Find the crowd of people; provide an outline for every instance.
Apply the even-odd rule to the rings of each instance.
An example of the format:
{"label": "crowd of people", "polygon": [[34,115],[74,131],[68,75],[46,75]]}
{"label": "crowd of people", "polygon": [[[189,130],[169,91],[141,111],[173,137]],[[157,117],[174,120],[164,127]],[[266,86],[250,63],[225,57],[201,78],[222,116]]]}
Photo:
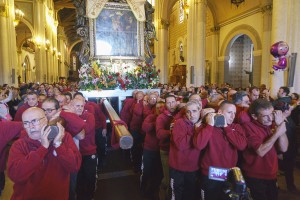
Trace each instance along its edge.
{"label": "crowd of people", "polygon": [[[133,170],[137,173],[141,173],[139,190],[144,199],[181,199],[224,200],[230,198],[224,191],[228,186],[227,182],[214,177],[216,171],[225,170],[225,177],[232,167],[240,167],[253,200],[276,200],[278,195],[277,178],[278,167],[284,172],[288,191],[297,192],[294,182],[293,170],[298,149],[296,127],[300,125],[300,102],[298,93],[290,93],[289,87],[282,86],[278,89],[277,98],[270,96],[270,92],[265,86],[244,88],[233,88],[226,84],[219,86],[212,84],[199,87],[171,86],[166,84],[161,86],[161,91],[151,90],[146,94],[136,89],[130,98],[126,98],[119,116],[126,124],[134,140],[134,144],[130,151]],[[7,163],[7,174],[14,183],[13,199],[93,199],[97,177],[103,167],[106,152],[108,132],[102,102],[87,101],[81,93],[77,91],[76,84],[46,84],[22,84],[17,88],[4,85],[0,90],[0,191],[4,189],[5,181],[4,170]],[[6,146],[12,143],[6,162]]]}

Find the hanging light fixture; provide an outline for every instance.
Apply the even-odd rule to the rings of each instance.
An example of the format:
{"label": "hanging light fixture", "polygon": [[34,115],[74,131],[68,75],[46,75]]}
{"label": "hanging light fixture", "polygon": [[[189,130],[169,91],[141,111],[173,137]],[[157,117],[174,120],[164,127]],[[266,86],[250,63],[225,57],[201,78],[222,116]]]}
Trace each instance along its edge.
{"label": "hanging light fixture", "polygon": [[15,20],[14,18],[13,23],[15,27],[19,24],[20,20],[24,17],[24,13],[21,11],[23,10],[17,9],[15,11]]}
{"label": "hanging light fixture", "polygon": [[231,4],[233,4],[237,6],[237,7],[242,3],[246,1],[244,0],[231,0]]}

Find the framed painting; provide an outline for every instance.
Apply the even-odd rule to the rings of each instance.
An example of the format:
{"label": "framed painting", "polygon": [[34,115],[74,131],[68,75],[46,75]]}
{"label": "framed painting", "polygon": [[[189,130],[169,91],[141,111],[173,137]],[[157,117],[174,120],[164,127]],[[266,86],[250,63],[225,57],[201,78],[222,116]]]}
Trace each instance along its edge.
{"label": "framed painting", "polygon": [[95,59],[100,59],[104,60],[113,59],[123,59],[138,60],[143,59],[144,55],[144,23],[138,21],[135,17],[128,4],[112,3],[107,3],[99,15],[96,19],[90,19],[90,38],[91,56]]}

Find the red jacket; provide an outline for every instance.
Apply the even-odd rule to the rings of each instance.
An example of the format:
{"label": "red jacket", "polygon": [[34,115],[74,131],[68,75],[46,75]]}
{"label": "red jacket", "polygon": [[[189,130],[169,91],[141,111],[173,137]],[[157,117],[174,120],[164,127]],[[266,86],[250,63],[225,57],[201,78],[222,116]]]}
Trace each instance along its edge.
{"label": "red jacket", "polygon": [[195,147],[199,149],[204,151],[204,152],[200,159],[200,164],[201,170],[204,175],[208,175],[209,166],[219,167],[224,168],[231,168],[236,166],[238,158],[238,150],[242,151],[246,148],[247,144],[245,133],[242,127],[238,124],[231,124],[224,128],[220,128],[207,125],[202,125],[195,135],[194,139],[193,139]]}
{"label": "red jacket", "polygon": [[14,191],[11,199],[14,200],[24,199],[63,200],[68,199],[69,193],[69,189],[70,173],[78,171],[81,163],[81,156],[70,134],[66,132],[62,142],[61,146],[55,149],[51,144],[47,150],[38,140],[32,140],[28,135],[16,141],[12,146],[10,150],[7,167],[9,177],[14,183]]}
{"label": "red jacket", "polygon": [[144,142],[144,149],[152,151],[159,151],[159,141],[156,136],[156,121],[157,115],[155,114],[149,114],[145,119],[142,125],[142,131],[146,133],[145,139]]}
{"label": "red jacket", "polygon": [[193,172],[198,170],[199,168],[198,163],[200,154],[200,150],[195,148],[193,145],[193,138],[195,130],[194,127],[193,123],[190,121],[185,117],[175,121],[171,136],[170,148],[169,157],[169,166],[177,170],[187,172]]}
{"label": "red jacket", "polygon": [[0,122],[0,172],[4,172],[6,164],[6,147],[7,143],[18,136],[23,128],[23,124],[20,122],[7,121],[5,122]]}
{"label": "red jacket", "polygon": [[145,119],[148,115],[153,114],[157,113],[156,112],[156,106],[155,105],[151,107],[150,105],[146,105],[148,106],[144,106],[143,111],[143,119]]}
{"label": "red jacket", "polygon": [[128,98],[124,100],[124,104],[122,109],[120,113],[120,119],[122,120],[129,126],[132,116],[131,111],[130,113],[131,108],[135,102],[136,100],[133,98]]}
{"label": "red jacket", "polygon": [[170,141],[170,124],[173,122],[174,118],[173,116],[176,114],[171,113],[166,109],[157,117],[156,122],[156,135],[159,141],[160,150],[167,151],[169,151]]}
{"label": "red jacket", "polygon": [[65,130],[70,133],[73,137],[77,135],[83,129],[85,124],[83,120],[77,115],[74,113],[62,111],[61,110],[60,117],[64,119],[66,123],[65,126]]}
{"label": "red jacket", "polygon": [[261,158],[256,152],[260,145],[266,141],[272,135],[271,127],[265,126],[254,120],[253,121],[242,124],[245,129],[248,142],[248,147],[243,153],[243,158],[242,169],[245,176],[254,178],[263,179],[276,179],[276,176],[278,168],[278,162],[276,150],[274,146],[269,150],[270,151]]}
{"label": "red jacket", "polygon": [[84,120],[85,124],[84,126],[85,134],[85,138],[81,140],[79,140],[79,148],[80,152],[83,156],[96,154],[95,134],[95,120],[94,115],[86,111],[84,111],[80,117],[80,118]]}
{"label": "red jacket", "polygon": [[132,107],[132,117],[130,123],[130,131],[136,131],[140,133],[141,131],[141,129],[143,121],[143,102],[141,101],[138,103],[134,103]]}
{"label": "red jacket", "polygon": [[99,128],[106,129],[106,117],[102,111],[99,105],[94,102],[87,101],[86,104],[94,107],[95,113],[95,128],[97,129]]}
{"label": "red jacket", "polygon": [[[24,111],[31,107],[31,106],[28,105],[28,103],[23,104],[21,107],[18,108],[14,118],[14,121],[22,121],[22,115]],[[39,105],[35,106],[41,108],[41,104],[42,105],[39,101],[38,104]]]}

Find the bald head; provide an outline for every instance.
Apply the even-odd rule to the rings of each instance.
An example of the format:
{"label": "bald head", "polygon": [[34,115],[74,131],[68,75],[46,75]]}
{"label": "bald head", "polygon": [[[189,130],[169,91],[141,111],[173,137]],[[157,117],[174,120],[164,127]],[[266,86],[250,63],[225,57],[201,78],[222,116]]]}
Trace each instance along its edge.
{"label": "bald head", "polygon": [[35,107],[30,107],[32,108],[28,108],[22,115],[22,117],[23,125],[29,137],[34,140],[40,140],[41,136],[41,131],[44,126],[47,125],[47,119],[44,112],[41,108]]}
{"label": "bald head", "polygon": [[76,114],[80,116],[80,114],[81,116],[84,110],[85,100],[84,98],[76,98],[78,97],[74,98],[71,102],[71,106],[72,105],[74,109]]}

